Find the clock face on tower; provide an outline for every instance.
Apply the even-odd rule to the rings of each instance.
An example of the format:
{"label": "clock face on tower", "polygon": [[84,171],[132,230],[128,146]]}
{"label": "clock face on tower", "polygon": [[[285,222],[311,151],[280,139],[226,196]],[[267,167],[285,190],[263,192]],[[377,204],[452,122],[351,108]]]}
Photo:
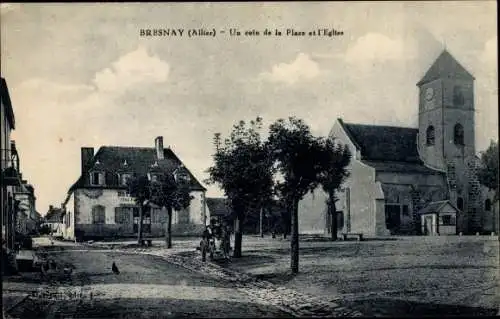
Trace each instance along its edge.
{"label": "clock face on tower", "polygon": [[428,101],[432,100],[434,96],[434,89],[431,87],[430,87],[426,89],[425,94],[425,99]]}

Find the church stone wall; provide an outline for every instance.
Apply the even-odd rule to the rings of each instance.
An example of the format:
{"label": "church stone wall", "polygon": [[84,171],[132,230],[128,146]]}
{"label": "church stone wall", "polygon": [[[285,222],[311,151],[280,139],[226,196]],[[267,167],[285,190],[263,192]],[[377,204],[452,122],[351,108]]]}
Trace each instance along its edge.
{"label": "church stone wall", "polygon": [[[330,137],[336,137],[342,143],[348,145],[353,155],[350,165],[348,167],[351,175],[344,184],[343,188],[349,188],[350,198],[349,197],[350,207],[349,215],[350,217],[350,232],[362,232],[367,235],[376,235],[377,215],[377,199],[383,199],[383,194],[379,185],[376,181],[375,174],[375,169],[364,164],[355,158],[356,148],[352,143],[337,120],[330,133]],[[347,219],[346,193],[344,192],[339,194],[339,199],[337,209],[344,212],[344,219]],[[344,221],[344,226],[348,223]]]}
{"label": "church stone wall", "polygon": [[413,207],[412,191],[418,191],[420,195],[421,200],[425,202],[438,201],[447,199],[447,189],[445,177],[439,174],[432,175],[416,174],[395,173],[387,172],[377,172],[376,177],[382,184],[382,188],[384,192],[385,202],[389,204],[398,204],[401,206],[408,206],[408,213],[404,214],[401,208],[401,225],[397,231],[403,233],[413,233],[418,225],[415,224],[416,218],[415,214],[419,207]]}
{"label": "church stone wall", "polygon": [[[421,157],[424,162],[431,167],[443,170],[446,168],[443,158],[443,134],[443,115],[440,98],[443,94],[443,86],[441,80],[435,80],[422,86],[420,90],[419,125],[418,141],[416,141],[419,151]],[[427,128],[432,125],[434,127],[435,137],[435,141],[434,145],[427,145]],[[425,100],[425,93],[428,88],[432,88],[434,91],[434,97],[430,100]]]}

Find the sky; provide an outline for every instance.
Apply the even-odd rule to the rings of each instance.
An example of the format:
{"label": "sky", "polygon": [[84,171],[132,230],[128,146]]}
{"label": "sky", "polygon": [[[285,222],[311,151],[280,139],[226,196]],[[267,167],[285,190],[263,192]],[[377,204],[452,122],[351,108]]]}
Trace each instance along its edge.
{"label": "sky", "polygon": [[[266,128],[277,119],[295,116],[304,119],[317,136],[326,136],[337,118],[356,123],[417,127],[418,89],[416,84],[445,47],[475,77],[476,147],[478,152],[487,148],[491,139],[498,140],[497,17],[496,1],[390,2],[193,3],[159,3],[1,4],[1,72],[8,84],[17,124],[13,136],[20,154],[22,176],[35,186],[38,212],[45,214],[49,205],[61,205],[70,186],[80,176],[80,148],[111,145],[153,147],[155,136],[163,136],[165,146],[170,146],[201,183],[207,176],[205,170],[212,164],[213,134],[219,132],[226,137],[236,121],[263,117]],[[140,37],[140,29],[216,29],[216,37]],[[343,31],[343,36],[262,36],[265,28],[273,31],[291,29],[307,32],[321,28]],[[208,196],[219,196],[223,193],[216,186],[206,185]],[[245,36],[244,31],[260,30],[261,36]],[[229,36],[230,28],[243,32],[242,36]]]}

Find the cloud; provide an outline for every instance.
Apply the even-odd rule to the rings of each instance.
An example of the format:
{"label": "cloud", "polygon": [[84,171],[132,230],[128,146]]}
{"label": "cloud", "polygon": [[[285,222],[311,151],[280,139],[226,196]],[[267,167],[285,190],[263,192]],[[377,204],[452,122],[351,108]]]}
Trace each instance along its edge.
{"label": "cloud", "polygon": [[345,60],[350,63],[381,61],[394,60],[403,60],[411,57],[409,50],[405,50],[405,42],[402,40],[394,40],[380,33],[369,33],[359,38],[352,46],[347,49],[345,56]]}
{"label": "cloud", "polygon": [[1,3],[0,6],[0,15],[2,15],[6,14],[10,12],[18,11],[20,8],[20,4],[12,3]]}
{"label": "cloud", "polygon": [[318,64],[311,59],[309,55],[303,53],[299,53],[294,61],[290,63],[281,63],[277,65],[273,66],[271,72],[265,72],[260,75],[261,79],[264,79],[273,82],[281,82],[286,84],[291,85],[298,82],[302,80],[310,80],[316,77],[320,74],[320,70]]}
{"label": "cloud", "polygon": [[146,49],[141,47],[121,57],[108,68],[96,73],[95,77],[93,81],[99,91],[108,92],[123,91],[133,87],[138,84],[153,83],[159,83],[166,82],[170,72],[170,68],[169,64],[157,57],[149,54]]}

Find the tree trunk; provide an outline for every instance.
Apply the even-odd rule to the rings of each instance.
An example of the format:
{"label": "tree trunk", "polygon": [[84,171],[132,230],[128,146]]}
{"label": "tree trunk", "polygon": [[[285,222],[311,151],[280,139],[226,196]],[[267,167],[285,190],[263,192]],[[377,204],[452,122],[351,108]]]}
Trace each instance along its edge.
{"label": "tree trunk", "polygon": [[242,216],[238,216],[235,220],[235,239],[233,257],[236,258],[240,258],[242,255],[242,234],[243,218],[240,217]]}
{"label": "tree trunk", "polygon": [[292,203],[291,220],[291,270],[293,274],[298,273],[299,269],[299,239],[298,216],[298,200],[294,198]]}
{"label": "tree trunk", "polygon": [[260,213],[260,237],[262,238],[264,237],[263,230],[263,209],[261,206]]}
{"label": "tree trunk", "polygon": [[142,233],[143,229],[142,224],[143,226],[143,219],[144,213],[143,215],[144,210],[144,206],[142,204],[140,205],[139,206],[139,215],[138,232],[138,244],[141,245],[142,245],[143,234]]}
{"label": "tree trunk", "polygon": [[167,219],[165,235],[166,244],[167,248],[172,248],[172,207],[168,207],[167,210]]}
{"label": "tree trunk", "polygon": [[334,199],[334,192],[330,192],[329,197],[329,203],[328,207],[331,218],[331,240],[335,242],[338,238],[337,237],[337,229],[338,225],[337,224],[337,216],[335,204]]}

